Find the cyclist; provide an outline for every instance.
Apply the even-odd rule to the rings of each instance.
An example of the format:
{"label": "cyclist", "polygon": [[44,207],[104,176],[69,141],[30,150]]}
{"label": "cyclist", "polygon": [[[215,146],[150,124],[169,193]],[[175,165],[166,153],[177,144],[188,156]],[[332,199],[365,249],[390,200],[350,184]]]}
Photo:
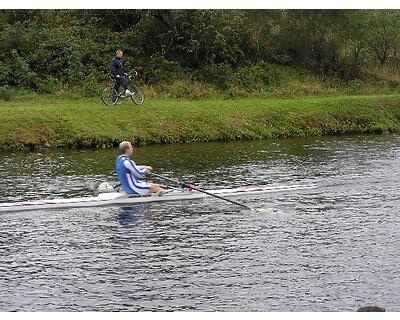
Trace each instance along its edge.
{"label": "cyclist", "polygon": [[131,96],[132,94],[128,89],[128,80],[126,76],[127,75],[124,70],[123,61],[122,63],[123,51],[121,50],[117,50],[116,52],[116,56],[111,59],[110,64],[110,72],[111,76],[115,78],[116,82],[115,85],[115,89],[117,92],[121,84],[125,90],[125,96]]}

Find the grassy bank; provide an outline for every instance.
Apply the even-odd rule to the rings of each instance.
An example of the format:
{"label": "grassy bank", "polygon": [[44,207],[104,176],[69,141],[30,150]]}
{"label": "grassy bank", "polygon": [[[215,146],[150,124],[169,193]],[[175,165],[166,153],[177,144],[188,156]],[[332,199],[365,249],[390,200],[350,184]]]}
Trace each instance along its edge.
{"label": "grassy bank", "polygon": [[144,105],[137,107],[127,100],[116,106],[104,106],[98,98],[80,99],[56,96],[26,95],[8,102],[0,101],[0,149],[16,149],[42,147],[106,147],[115,145],[124,140],[129,140],[138,145],[168,143],[238,140],[319,135],[333,135],[351,133],[367,133],[400,132],[400,95],[372,96],[340,96],[321,98],[310,97],[291,99],[269,99],[179,101],[173,100],[147,100]]}

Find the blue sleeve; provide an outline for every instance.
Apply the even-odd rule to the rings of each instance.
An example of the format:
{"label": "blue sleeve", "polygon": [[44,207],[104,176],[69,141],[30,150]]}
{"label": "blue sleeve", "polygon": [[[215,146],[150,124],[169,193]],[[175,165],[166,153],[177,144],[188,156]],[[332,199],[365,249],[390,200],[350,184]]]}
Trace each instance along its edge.
{"label": "blue sleeve", "polygon": [[131,174],[138,178],[143,178],[149,171],[146,167],[142,166],[137,166],[134,161],[128,159],[124,161],[124,165]]}

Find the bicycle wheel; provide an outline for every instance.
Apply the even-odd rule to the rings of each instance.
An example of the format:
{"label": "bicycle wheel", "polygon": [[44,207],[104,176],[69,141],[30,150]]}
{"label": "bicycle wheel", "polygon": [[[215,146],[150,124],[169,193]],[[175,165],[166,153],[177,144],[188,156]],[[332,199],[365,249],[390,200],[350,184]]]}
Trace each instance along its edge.
{"label": "bicycle wheel", "polygon": [[144,100],[144,95],[141,89],[137,86],[132,84],[131,86],[131,90],[130,90],[132,93],[131,98],[133,102],[137,105],[139,105],[143,104]]}
{"label": "bicycle wheel", "polygon": [[103,92],[101,96],[101,99],[105,105],[115,105],[118,101],[119,97],[117,92],[114,87],[107,87]]}

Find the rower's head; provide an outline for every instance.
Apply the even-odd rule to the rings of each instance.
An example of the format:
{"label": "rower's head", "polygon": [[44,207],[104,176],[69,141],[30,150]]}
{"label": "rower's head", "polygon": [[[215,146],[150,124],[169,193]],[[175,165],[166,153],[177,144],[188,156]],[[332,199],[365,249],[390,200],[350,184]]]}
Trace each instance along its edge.
{"label": "rower's head", "polygon": [[130,156],[131,154],[132,156],[133,149],[132,144],[128,141],[124,141],[119,144],[119,148],[122,154]]}

